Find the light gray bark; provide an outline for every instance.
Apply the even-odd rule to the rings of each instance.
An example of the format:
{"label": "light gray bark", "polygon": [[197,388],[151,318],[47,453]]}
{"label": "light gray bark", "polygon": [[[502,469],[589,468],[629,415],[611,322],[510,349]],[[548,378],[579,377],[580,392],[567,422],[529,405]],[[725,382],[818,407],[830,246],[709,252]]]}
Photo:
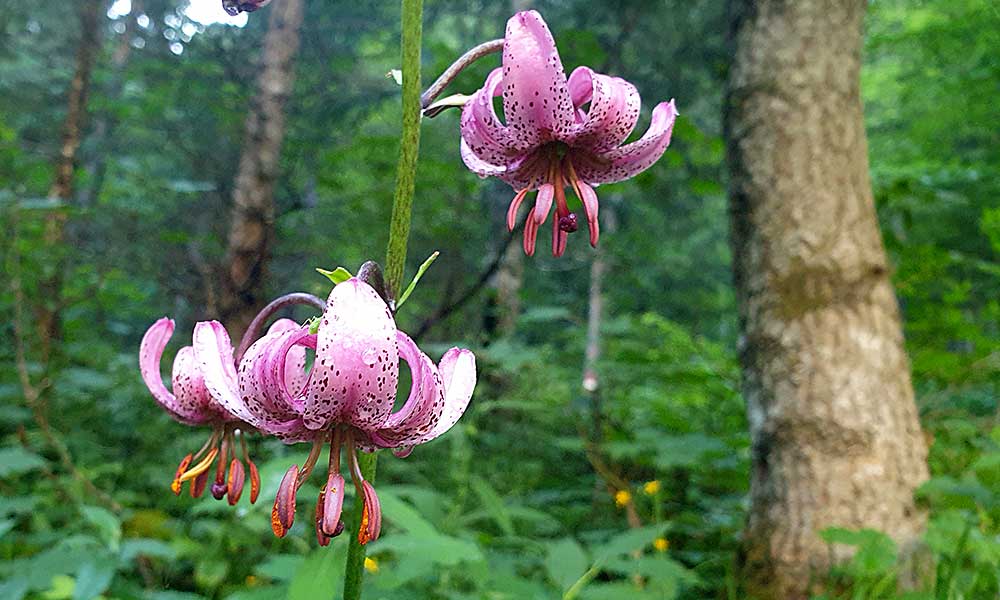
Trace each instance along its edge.
{"label": "light gray bark", "polygon": [[255,93],[246,122],[245,137],[233,195],[232,217],[223,277],[225,288],[220,298],[220,317],[234,338],[238,338],[266,301],[264,286],[274,237],[274,185],[279,172],[280,153],[285,133],[285,104],[292,91],[294,76],[294,59],[299,47],[304,7],[304,0],[282,0],[271,4],[269,20]]}
{"label": "light gray bark", "polygon": [[[899,316],[873,203],[859,85],[864,0],[731,0],[734,53],[728,84],[725,123],[729,159],[731,220],[735,278],[742,326],[741,358],[752,442],[751,502],[743,560],[749,598],[804,598],[820,586],[832,555],[817,533],[827,527],[874,528],[891,535],[906,550],[916,544],[926,519],[913,500],[914,489],[927,478],[926,448],[919,424]],[[836,547],[833,559],[843,558],[847,549]]]}

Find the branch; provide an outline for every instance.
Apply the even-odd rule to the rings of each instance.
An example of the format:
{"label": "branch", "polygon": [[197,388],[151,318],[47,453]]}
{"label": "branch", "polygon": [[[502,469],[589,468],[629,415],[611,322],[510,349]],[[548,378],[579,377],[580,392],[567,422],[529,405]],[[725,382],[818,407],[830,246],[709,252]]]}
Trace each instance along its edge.
{"label": "branch", "polygon": [[499,268],[508,248],[517,232],[516,228],[507,234],[502,245],[497,251],[495,258],[490,264],[480,275],[476,282],[455,299],[446,304],[441,306],[430,316],[423,321],[412,338],[418,342],[424,334],[439,322],[463,306],[480,292]]}

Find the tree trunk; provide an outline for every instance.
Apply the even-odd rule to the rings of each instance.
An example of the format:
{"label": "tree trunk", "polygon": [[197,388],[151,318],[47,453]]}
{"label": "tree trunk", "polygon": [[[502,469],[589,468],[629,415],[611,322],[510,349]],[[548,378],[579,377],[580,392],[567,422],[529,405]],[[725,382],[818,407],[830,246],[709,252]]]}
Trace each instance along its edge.
{"label": "tree trunk", "polygon": [[298,49],[304,8],[304,0],[283,0],[272,4],[255,95],[247,118],[244,144],[234,187],[232,217],[224,269],[224,288],[220,303],[220,317],[235,339],[239,338],[249,323],[265,302],[264,285],[273,242],[275,213],[273,191],[279,168],[280,153],[285,131],[285,104],[292,91],[294,75],[294,58]]}
{"label": "tree trunk", "polygon": [[52,210],[45,218],[44,240],[50,254],[39,281],[39,299],[35,309],[36,325],[39,336],[42,362],[46,362],[50,354],[51,342],[60,336],[59,312],[61,300],[62,277],[64,269],[62,250],[68,205],[73,200],[74,186],[74,174],[77,162],[77,153],[81,143],[94,57],[99,48],[100,32],[99,22],[102,11],[102,0],[84,0],[79,3],[78,15],[81,31],[76,53],[74,74],[69,87],[67,101],[67,111],[62,128],[60,151],[55,163],[54,178],[48,193],[49,197],[60,201],[60,205]]}
{"label": "tree trunk", "polygon": [[859,79],[865,0],[731,0],[734,53],[728,84],[724,123],[729,158],[731,223],[735,278],[743,334],[741,357],[752,444],[751,502],[743,560],[750,598],[806,598],[833,560],[845,559],[847,548],[828,549],[816,534],[827,527],[874,528],[893,536],[904,552],[915,547],[926,518],[912,500],[915,487],[927,479],[926,448],[920,429],[898,311],[876,217],[869,178]]}

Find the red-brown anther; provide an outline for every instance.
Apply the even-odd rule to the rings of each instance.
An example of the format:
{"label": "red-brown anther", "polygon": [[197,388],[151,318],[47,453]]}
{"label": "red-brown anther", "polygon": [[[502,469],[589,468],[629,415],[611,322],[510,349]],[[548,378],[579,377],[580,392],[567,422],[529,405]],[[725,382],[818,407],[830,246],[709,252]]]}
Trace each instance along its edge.
{"label": "red-brown anther", "polygon": [[190,490],[190,494],[192,498],[199,498],[203,493],[206,487],[209,476],[207,470],[196,477],[194,479],[191,483]]}
{"label": "red-brown anther", "polygon": [[247,459],[249,470],[251,487],[250,488],[250,500],[251,504],[255,503],[259,495],[261,483],[259,473],[255,463],[251,460]]}
{"label": "red-brown anther", "polygon": [[297,484],[298,476],[298,465],[293,465],[286,472],[280,484],[271,515],[271,527],[277,537],[284,537],[294,522]]}
{"label": "red-brown anther", "polygon": [[227,462],[228,448],[228,441],[223,441],[219,454],[219,460],[216,469],[216,473],[214,482],[211,487],[211,493],[216,500],[220,500],[226,495],[228,488],[225,477],[225,470]]}
{"label": "red-brown anther", "polygon": [[172,491],[175,495],[180,495],[182,483],[181,478],[187,469],[193,458],[192,454],[187,454],[179,464],[170,487]]}
{"label": "red-brown anther", "polygon": [[245,473],[243,465],[238,459],[234,458],[231,462],[229,468],[227,482],[227,500],[230,505],[235,505],[239,500],[243,490],[245,479]]}
{"label": "red-brown anther", "polygon": [[315,525],[316,539],[320,546],[324,547],[328,545],[331,538],[323,532],[321,526],[323,517],[325,490],[321,488],[315,511]]}
{"label": "red-brown anther", "polygon": [[345,479],[340,473],[331,473],[321,495],[321,499],[324,505],[323,510],[323,519],[321,524],[321,528],[325,535],[330,536],[336,535],[337,526],[340,524],[344,498]]}
{"label": "red-brown anther", "polygon": [[371,484],[367,481],[362,481],[363,495],[363,509],[360,529],[358,535],[358,540],[360,544],[364,545],[371,541],[377,540],[380,534],[382,520],[380,502]]}

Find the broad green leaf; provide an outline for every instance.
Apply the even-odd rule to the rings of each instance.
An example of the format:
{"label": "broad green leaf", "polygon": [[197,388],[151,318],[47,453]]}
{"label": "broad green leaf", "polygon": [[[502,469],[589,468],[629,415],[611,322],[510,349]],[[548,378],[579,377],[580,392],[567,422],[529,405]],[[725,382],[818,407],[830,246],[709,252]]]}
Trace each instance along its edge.
{"label": "broad green leaf", "polygon": [[379,492],[379,497],[383,512],[383,518],[401,529],[417,536],[430,536],[438,534],[436,528],[408,504],[390,491]]}
{"label": "broad green leaf", "polygon": [[121,526],[117,517],[112,513],[106,509],[96,506],[83,506],[80,509],[85,520],[95,528],[103,542],[109,546],[112,550],[117,550],[121,537]]}
{"label": "broad green leaf", "polygon": [[342,542],[326,548],[316,548],[302,563],[291,580],[286,600],[315,600],[319,598],[334,597],[338,595],[342,583],[344,562],[346,558],[346,544]]}
{"label": "broad green leaf", "polygon": [[30,587],[29,582],[26,578],[17,576],[0,583],[0,598],[7,600],[21,600],[27,593]]}
{"label": "broad green leaf", "polygon": [[5,519],[0,521],[0,540],[12,529],[16,526],[16,521],[12,519]]}
{"label": "broad green leaf", "polygon": [[175,558],[176,552],[172,546],[160,540],[143,538],[131,538],[123,541],[121,547],[120,560],[125,563],[130,562],[140,555],[171,560]]}
{"label": "broad green leaf", "polygon": [[282,554],[276,554],[268,557],[266,561],[254,570],[259,575],[275,581],[286,581],[290,580],[302,565],[305,557],[300,555]]}
{"label": "broad green leaf", "polygon": [[476,476],[471,479],[471,484],[473,489],[481,501],[483,506],[499,526],[506,535],[514,535],[514,529],[513,523],[504,501],[489,484],[481,477]]}
{"label": "broad green leaf", "polygon": [[976,478],[984,485],[995,490],[1000,490],[1000,452],[992,452],[980,456],[971,466],[972,471],[976,474]]}
{"label": "broad green leaf", "polygon": [[586,573],[591,564],[584,549],[573,538],[565,538],[549,545],[545,560],[545,567],[550,579],[564,592],[568,589]]}
{"label": "broad green leaf", "polygon": [[114,576],[115,572],[113,564],[106,562],[99,564],[95,562],[86,562],[77,573],[72,596],[73,600],[91,600],[104,592],[110,584]]}
{"label": "broad green leaf", "polygon": [[194,574],[196,582],[203,588],[213,589],[219,586],[225,579],[228,573],[229,567],[228,563],[223,559],[213,556],[208,556],[197,562],[195,566],[195,570]]}
{"label": "broad green leaf", "polygon": [[59,574],[52,577],[50,582],[50,586],[43,592],[42,596],[47,600],[70,600],[73,596],[75,584],[75,580],[71,576]]}
{"label": "broad green leaf", "polygon": [[660,524],[630,530],[612,537],[609,541],[594,550],[595,559],[598,564],[602,564],[608,559],[635,551],[644,549],[652,543],[654,539],[660,536],[666,528],[666,525]]}
{"label": "broad green leaf", "polygon": [[25,450],[19,447],[0,448],[0,478],[7,478],[38,469],[45,465],[44,459],[36,454]]}
{"label": "broad green leaf", "polygon": [[[226,596],[224,600],[267,600],[284,599],[287,595],[287,589],[283,586],[259,586],[251,588],[240,590]],[[331,598],[339,597],[331,595]]]}

